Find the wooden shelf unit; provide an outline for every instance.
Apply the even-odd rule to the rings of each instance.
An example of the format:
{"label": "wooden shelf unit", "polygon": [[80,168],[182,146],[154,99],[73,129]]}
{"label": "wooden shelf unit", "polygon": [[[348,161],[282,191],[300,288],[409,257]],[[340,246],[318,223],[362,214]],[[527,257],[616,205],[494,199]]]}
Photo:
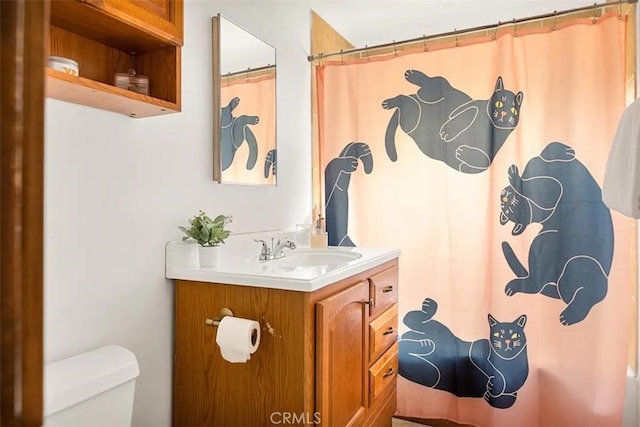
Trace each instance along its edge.
{"label": "wooden shelf unit", "polygon": [[[79,63],[79,77],[67,75],[52,69],[46,69],[48,97],[115,112],[138,118],[181,112],[181,70],[182,22],[183,0],[52,0],[51,5],[51,19],[49,45],[49,55],[70,58]],[[114,73],[125,73],[130,69],[149,77],[149,96],[114,87]]]}

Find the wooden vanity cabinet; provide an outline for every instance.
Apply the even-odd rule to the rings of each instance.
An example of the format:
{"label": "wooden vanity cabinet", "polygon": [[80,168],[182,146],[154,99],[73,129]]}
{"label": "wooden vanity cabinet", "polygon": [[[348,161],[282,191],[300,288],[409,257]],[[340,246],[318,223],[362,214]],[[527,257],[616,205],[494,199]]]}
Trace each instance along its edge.
{"label": "wooden vanity cabinet", "polygon": [[[312,292],[306,292],[176,280],[173,421],[175,426],[266,426],[282,424],[294,425],[353,426],[389,426],[396,408],[398,263],[396,259]],[[232,364],[224,360],[215,342],[216,328],[205,325],[205,319],[215,318],[223,307],[231,309],[235,316],[258,320],[261,325],[261,341],[258,349],[247,363]]]}

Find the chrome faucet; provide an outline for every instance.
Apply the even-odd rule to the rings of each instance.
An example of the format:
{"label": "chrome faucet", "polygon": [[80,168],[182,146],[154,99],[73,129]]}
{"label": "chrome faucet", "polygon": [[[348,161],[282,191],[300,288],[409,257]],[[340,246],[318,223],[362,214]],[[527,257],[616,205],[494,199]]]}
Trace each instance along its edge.
{"label": "chrome faucet", "polygon": [[282,237],[284,238],[279,239],[275,247],[272,251],[273,255],[273,259],[277,259],[285,256],[283,249],[287,248],[292,250],[296,248],[296,244],[292,241],[286,237]]}
{"label": "chrome faucet", "polygon": [[271,242],[271,248],[269,248],[264,240],[258,239],[254,239],[254,241],[262,244],[261,251],[259,256],[259,260],[271,260],[281,258],[285,256],[283,249],[287,248],[292,250],[296,248],[296,244],[285,236],[278,240],[274,248],[273,239],[272,237]]}

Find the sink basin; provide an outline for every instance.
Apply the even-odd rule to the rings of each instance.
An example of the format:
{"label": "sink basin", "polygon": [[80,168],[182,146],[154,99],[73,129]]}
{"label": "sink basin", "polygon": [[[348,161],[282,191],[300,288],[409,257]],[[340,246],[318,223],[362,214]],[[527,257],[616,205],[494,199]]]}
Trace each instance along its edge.
{"label": "sink basin", "polygon": [[312,248],[308,246],[298,246],[295,250],[284,249],[284,258],[263,261],[259,259],[259,252],[252,242],[244,241],[239,236],[236,245],[224,245],[219,265],[214,268],[203,268],[198,265],[198,244],[178,241],[166,243],[166,277],[172,279],[244,286],[263,287],[301,292],[313,292],[331,284],[398,258],[400,251],[396,249],[356,247],[340,247]]}
{"label": "sink basin", "polygon": [[354,260],[361,258],[362,254],[354,252],[346,252],[319,250],[320,251],[307,250],[303,251],[299,250],[295,250],[286,253],[285,257],[270,262],[271,265],[281,267],[309,267],[346,264]]}

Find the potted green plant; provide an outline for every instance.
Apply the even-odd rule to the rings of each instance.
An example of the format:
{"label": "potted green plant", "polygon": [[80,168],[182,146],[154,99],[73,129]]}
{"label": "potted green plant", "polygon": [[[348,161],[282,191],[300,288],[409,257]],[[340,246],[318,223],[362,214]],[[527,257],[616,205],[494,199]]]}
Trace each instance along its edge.
{"label": "potted green plant", "polygon": [[232,221],[232,217],[228,215],[219,215],[212,220],[204,211],[200,210],[199,214],[190,219],[188,228],[179,225],[179,229],[186,235],[181,239],[184,241],[191,239],[195,240],[199,245],[199,264],[203,267],[214,267],[218,265],[219,257],[219,246],[224,243],[225,239],[232,233],[224,228]]}

